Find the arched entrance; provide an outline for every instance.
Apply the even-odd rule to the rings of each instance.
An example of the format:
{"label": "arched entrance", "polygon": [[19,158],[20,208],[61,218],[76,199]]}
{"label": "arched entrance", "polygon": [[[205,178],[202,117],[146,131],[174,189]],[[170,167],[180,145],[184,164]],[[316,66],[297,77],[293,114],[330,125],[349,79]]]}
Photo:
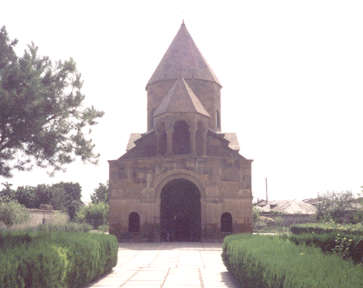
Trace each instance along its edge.
{"label": "arched entrance", "polygon": [[200,192],[195,184],[185,179],[176,179],[167,183],[163,188],[161,192],[160,215],[161,241],[200,241],[201,235],[201,209]]}

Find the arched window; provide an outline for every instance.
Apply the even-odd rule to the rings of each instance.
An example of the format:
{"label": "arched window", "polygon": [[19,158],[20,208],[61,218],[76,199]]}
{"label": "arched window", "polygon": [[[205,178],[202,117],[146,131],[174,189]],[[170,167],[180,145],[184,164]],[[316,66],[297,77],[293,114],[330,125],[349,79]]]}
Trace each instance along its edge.
{"label": "arched window", "polygon": [[230,213],[226,212],[227,213],[223,213],[221,217],[221,232],[232,232],[232,215]]}
{"label": "arched window", "polygon": [[173,150],[174,154],[186,154],[190,153],[190,135],[189,128],[188,124],[184,121],[178,121],[174,124],[173,141]]}
{"label": "arched window", "polygon": [[139,232],[140,230],[140,217],[138,213],[134,212],[133,212],[129,214],[128,229],[129,232]]}

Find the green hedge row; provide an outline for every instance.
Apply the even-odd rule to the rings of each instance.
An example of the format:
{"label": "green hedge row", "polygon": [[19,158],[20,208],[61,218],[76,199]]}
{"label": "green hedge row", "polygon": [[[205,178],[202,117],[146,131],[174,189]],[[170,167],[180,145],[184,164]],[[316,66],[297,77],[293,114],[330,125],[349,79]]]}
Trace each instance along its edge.
{"label": "green hedge row", "polygon": [[325,252],[330,252],[335,253],[341,256],[346,259],[352,259],[356,263],[363,263],[363,236],[357,235],[338,233],[334,232],[334,233],[317,234],[313,233],[295,234],[290,234],[287,238],[293,242],[298,245],[304,245],[313,246],[321,248]]}
{"label": "green hedge row", "polygon": [[117,256],[118,244],[117,240],[114,236],[95,233],[65,232],[22,232],[9,233],[0,237],[8,243],[2,245],[0,252],[0,287],[45,287],[49,288],[56,287],[80,287],[111,271],[117,262]]}
{"label": "green hedge row", "polygon": [[358,235],[363,235],[363,226],[361,223],[355,224],[345,224],[325,223],[308,223],[304,224],[300,224],[294,225],[290,227],[290,231],[294,234],[312,233],[323,234],[335,232],[339,232],[344,233]]}
{"label": "green hedge row", "polygon": [[244,288],[325,288],[340,287],[359,288],[363,287],[363,278],[362,267],[346,261],[335,255],[329,255],[325,254],[318,248],[303,246],[298,246],[287,240],[282,239],[278,237],[257,235],[244,235],[240,234],[226,237],[224,243],[222,256],[225,264],[228,269]]}

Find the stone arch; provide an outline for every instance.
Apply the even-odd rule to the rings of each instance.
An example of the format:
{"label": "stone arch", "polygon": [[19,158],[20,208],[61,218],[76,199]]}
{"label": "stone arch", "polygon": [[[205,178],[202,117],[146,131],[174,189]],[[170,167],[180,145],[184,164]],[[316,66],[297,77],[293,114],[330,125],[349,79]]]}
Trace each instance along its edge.
{"label": "stone arch", "polygon": [[198,189],[201,195],[201,200],[205,199],[205,189],[197,174],[189,170],[183,169],[175,169],[175,170],[163,173],[158,177],[155,180],[153,184],[155,193],[155,199],[159,201],[160,201],[160,198],[163,187],[169,182],[176,179],[184,179],[189,181],[193,183]]}
{"label": "stone arch", "polygon": [[168,182],[163,186],[160,197],[160,239],[163,241],[200,241],[201,237],[201,194],[197,186],[192,182],[183,178],[177,178]]}
{"label": "stone arch", "polygon": [[135,212],[131,212],[128,217],[128,232],[140,232],[140,217],[139,213]]}
{"label": "stone arch", "polygon": [[230,233],[234,232],[233,231],[233,220],[231,213],[227,212],[226,212],[221,215],[221,232]]}

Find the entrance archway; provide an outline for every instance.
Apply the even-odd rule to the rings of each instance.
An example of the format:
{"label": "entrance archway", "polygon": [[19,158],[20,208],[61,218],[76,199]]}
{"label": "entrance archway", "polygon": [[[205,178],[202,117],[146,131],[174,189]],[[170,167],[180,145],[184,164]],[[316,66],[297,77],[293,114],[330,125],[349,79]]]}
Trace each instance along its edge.
{"label": "entrance archway", "polygon": [[200,192],[195,184],[185,179],[176,179],[167,183],[163,188],[161,194],[160,212],[161,238],[162,241],[200,241],[201,235],[201,209]]}

